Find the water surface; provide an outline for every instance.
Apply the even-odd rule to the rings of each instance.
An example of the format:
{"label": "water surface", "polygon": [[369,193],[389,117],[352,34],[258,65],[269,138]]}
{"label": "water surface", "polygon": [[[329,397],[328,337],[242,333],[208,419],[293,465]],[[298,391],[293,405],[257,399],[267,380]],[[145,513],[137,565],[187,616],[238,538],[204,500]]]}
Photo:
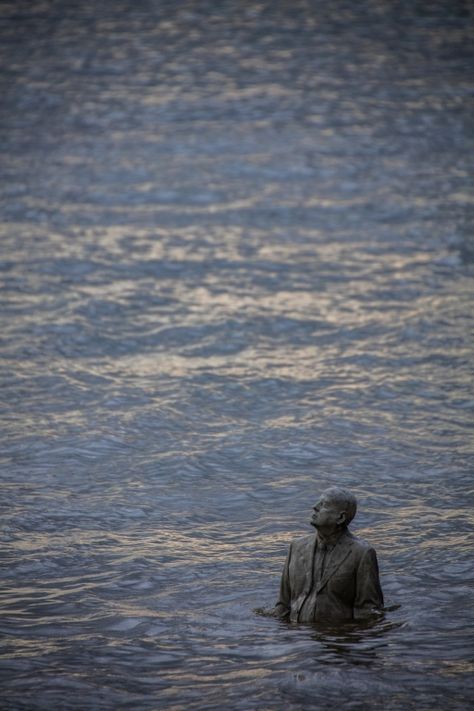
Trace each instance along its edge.
{"label": "water surface", "polygon": [[[470,2],[182,2],[117,0],[113,3],[7,0],[0,7],[2,79],[2,340],[0,346],[4,443],[2,451],[2,708],[12,710],[299,709],[465,709],[472,698],[472,641],[469,633],[472,454],[472,263],[472,15]],[[323,487],[339,484],[354,490],[361,507],[353,529],[377,548],[388,611],[381,623],[333,630],[287,625],[253,614],[253,608],[273,605],[290,538],[309,532],[310,507]]]}

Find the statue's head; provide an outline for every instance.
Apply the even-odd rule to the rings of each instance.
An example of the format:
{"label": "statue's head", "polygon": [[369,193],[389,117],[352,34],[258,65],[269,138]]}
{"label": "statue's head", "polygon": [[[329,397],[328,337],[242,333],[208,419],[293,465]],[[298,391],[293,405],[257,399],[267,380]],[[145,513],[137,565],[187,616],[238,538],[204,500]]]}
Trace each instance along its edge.
{"label": "statue's head", "polygon": [[316,529],[330,533],[346,527],[352,520],[356,514],[357,506],[357,502],[355,496],[345,489],[338,487],[330,487],[323,492],[313,508],[314,513],[310,522]]}

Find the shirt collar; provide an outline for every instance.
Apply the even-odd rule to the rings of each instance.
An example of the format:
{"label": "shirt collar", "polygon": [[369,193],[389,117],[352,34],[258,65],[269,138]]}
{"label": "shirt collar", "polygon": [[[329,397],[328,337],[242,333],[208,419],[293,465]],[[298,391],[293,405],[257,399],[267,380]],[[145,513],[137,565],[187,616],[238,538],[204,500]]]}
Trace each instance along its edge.
{"label": "shirt collar", "polygon": [[331,551],[339,541],[344,534],[346,529],[341,529],[343,530],[338,531],[331,536],[327,538],[323,538],[318,531],[317,536],[318,545],[323,546],[329,551]]}

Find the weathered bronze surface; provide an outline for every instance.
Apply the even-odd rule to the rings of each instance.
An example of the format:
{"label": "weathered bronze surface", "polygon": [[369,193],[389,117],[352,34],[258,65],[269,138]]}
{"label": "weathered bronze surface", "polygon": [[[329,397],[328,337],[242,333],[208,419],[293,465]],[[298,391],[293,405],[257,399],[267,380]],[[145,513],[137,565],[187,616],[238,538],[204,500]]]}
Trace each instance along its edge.
{"label": "weathered bronze surface", "polygon": [[382,613],[383,599],[375,550],[365,541],[352,535],[347,527],[355,516],[357,505],[355,497],[345,489],[332,487],[324,491],[314,506],[311,522],[317,533],[294,540],[290,545],[281,580],[279,598],[272,614],[283,620],[294,622],[329,622],[358,620]]}

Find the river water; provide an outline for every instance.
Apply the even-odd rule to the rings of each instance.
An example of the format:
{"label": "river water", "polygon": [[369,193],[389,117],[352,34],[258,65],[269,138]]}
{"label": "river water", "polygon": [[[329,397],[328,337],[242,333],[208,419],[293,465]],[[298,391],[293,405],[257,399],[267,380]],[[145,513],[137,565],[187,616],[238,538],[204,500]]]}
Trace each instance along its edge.
{"label": "river water", "polygon": [[[457,1],[226,2],[5,0],[0,7],[2,78],[1,250],[2,254],[2,529],[1,708],[11,710],[293,710],[466,709],[473,695],[470,619],[469,494],[473,470],[472,423],[473,244],[472,239],[472,3]],[[345,485],[357,494],[360,509],[352,529],[376,547],[388,611],[382,621],[367,626],[327,629],[289,625],[255,614],[254,608],[273,606],[289,540],[311,531],[308,522],[316,495],[327,485]]]}

